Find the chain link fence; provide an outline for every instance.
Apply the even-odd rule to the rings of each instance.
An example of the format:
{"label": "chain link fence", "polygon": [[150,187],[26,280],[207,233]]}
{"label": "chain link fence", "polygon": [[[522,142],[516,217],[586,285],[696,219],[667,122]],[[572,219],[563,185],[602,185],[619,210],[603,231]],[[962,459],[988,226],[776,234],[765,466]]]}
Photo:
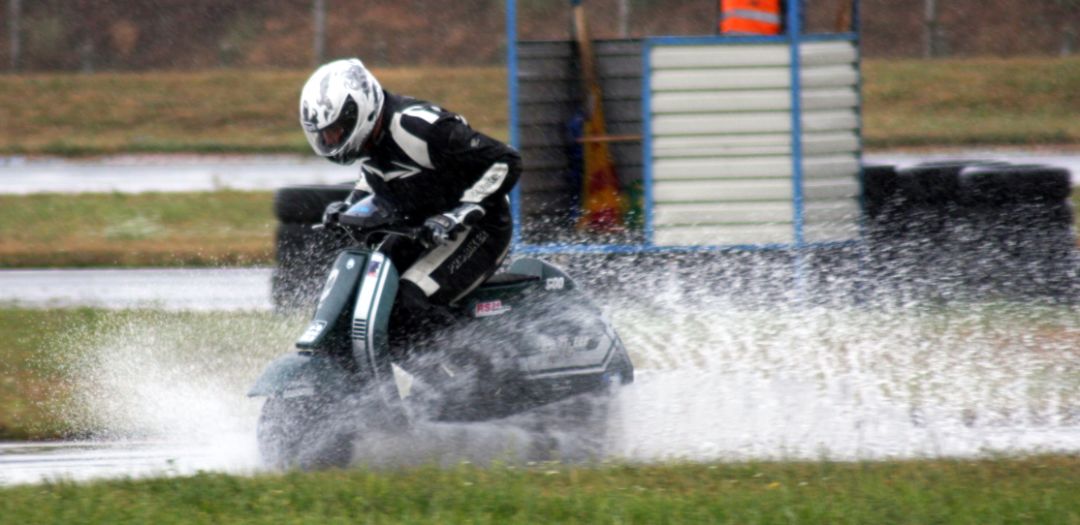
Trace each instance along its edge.
{"label": "chain link fence", "polygon": [[[0,59],[6,71],[184,70],[230,67],[259,68],[307,68],[325,59],[357,55],[376,66],[501,64],[505,49],[505,0],[471,0],[448,2],[441,0],[188,0],[4,0],[4,22],[0,28]],[[1074,53],[1080,24],[1080,0],[862,0],[861,5],[864,55],[870,57],[1059,55]],[[591,0],[587,3],[595,36],[602,38],[653,35],[698,35],[714,33],[718,2],[706,0]],[[518,0],[520,36],[524,39],[567,39],[570,25],[568,3],[563,0]],[[840,24],[847,0],[805,0],[808,30],[833,30]]]}

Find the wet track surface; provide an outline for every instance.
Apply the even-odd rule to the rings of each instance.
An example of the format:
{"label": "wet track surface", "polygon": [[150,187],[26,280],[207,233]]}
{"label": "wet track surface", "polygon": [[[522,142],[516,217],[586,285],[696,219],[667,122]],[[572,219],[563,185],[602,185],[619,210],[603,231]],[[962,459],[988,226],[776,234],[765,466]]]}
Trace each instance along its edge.
{"label": "wet track surface", "polygon": [[189,475],[202,471],[227,471],[239,473],[253,471],[256,460],[252,454],[255,445],[226,449],[219,446],[129,441],[123,442],[4,443],[0,443],[0,485],[20,484],[62,480],[83,481],[104,478]]}
{"label": "wet track surface", "polygon": [[[249,190],[269,190],[291,184],[326,184],[352,182],[357,174],[356,166],[339,166],[316,158],[282,155],[244,156],[221,156],[144,155],[107,157],[92,160],[32,159],[16,157],[0,157],[0,193],[17,194],[45,192],[68,193],[88,192],[209,191],[224,189]],[[1080,175],[1080,154],[1061,152],[1031,153],[1020,150],[973,150],[947,153],[879,153],[863,155],[866,163],[886,163],[904,166],[924,161],[960,158],[1002,160],[1018,163],[1039,163],[1068,168],[1072,171],[1075,182]]]}
{"label": "wet track surface", "polygon": [[[612,457],[644,462],[665,460],[868,459],[975,456],[1001,453],[1080,452],[1080,312],[1074,306],[1035,314],[1023,309],[1002,319],[999,306],[945,314],[913,308],[866,310],[808,308],[744,309],[720,302],[697,305],[675,292],[606,305],[639,366],[639,380],[620,394],[608,451]],[[117,351],[114,334],[93,345],[97,366],[120,368],[119,373],[91,378],[112,383],[109,395],[87,400],[87,408],[121,419],[132,429],[94,442],[42,443],[0,443],[0,484],[32,483],[45,480],[184,475],[205,471],[245,474],[259,471],[253,433],[260,403],[244,396],[251,378],[225,379],[228,371],[188,373],[188,363],[155,356],[124,369],[143,340],[166,345],[192,337],[144,322],[120,330],[133,343]],[[88,306],[109,309],[151,309],[172,312],[266,312],[270,310],[270,269],[0,270],[0,306],[43,308]],[[149,162],[141,158],[113,158],[76,169],[60,161],[0,160],[0,193],[111,191],[199,191],[225,188],[266,190],[286,184],[343,182],[352,177],[353,169],[276,157],[178,160],[172,156]],[[430,425],[408,439],[369,439],[359,462],[397,464],[483,460],[486,454],[533,439],[512,428],[495,425]],[[967,152],[925,155],[869,155],[866,160],[904,165],[941,158],[987,158],[1065,166],[1080,174],[1080,156]]]}
{"label": "wet track surface", "polygon": [[0,270],[0,303],[30,308],[91,307],[112,309],[133,308],[155,308],[169,310],[263,310],[270,308],[270,269],[126,269],[122,270],[102,269],[80,269],[66,270],[43,269],[39,270]]}
{"label": "wet track surface", "polygon": [[0,193],[19,194],[33,193],[126,192],[212,191],[224,189],[245,190],[269,190],[289,184],[330,184],[354,181],[358,168],[339,166],[321,159],[290,156],[121,156],[87,160],[0,158]]}
{"label": "wet track surface", "polygon": [[[1036,309],[998,305],[965,307],[952,314],[917,308],[875,309],[779,307],[762,310],[715,302],[699,305],[676,292],[651,295],[651,300],[606,305],[638,366],[637,382],[620,392],[605,449],[609,457],[638,462],[679,460],[723,461],[828,458],[846,460],[1080,452],[1080,310],[1074,307]],[[109,308],[152,307],[166,311],[130,320],[115,333],[91,334],[90,358],[79,372],[89,383],[107,388],[83,392],[80,410],[95,412],[118,425],[116,434],[101,442],[0,444],[0,485],[48,480],[183,475],[204,471],[246,474],[259,471],[254,435],[261,400],[246,398],[246,390],[268,358],[249,359],[241,368],[218,361],[175,313],[259,311],[258,318],[278,319],[267,315],[269,270],[72,271],[0,272],[1,300],[37,306],[89,304]],[[502,424],[429,425],[406,436],[374,436],[363,443],[358,463],[398,465],[503,459],[532,440],[545,439]],[[226,324],[235,339],[263,332],[262,324]],[[304,324],[269,328],[283,332],[283,353]],[[191,346],[200,350],[193,358],[176,358]]]}

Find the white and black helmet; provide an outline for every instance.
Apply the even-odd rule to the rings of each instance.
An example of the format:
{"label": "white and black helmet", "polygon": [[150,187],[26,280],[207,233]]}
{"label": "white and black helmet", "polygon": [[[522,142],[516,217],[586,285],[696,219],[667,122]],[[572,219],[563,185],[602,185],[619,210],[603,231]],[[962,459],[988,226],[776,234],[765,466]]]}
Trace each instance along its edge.
{"label": "white and black helmet", "polygon": [[303,87],[300,102],[300,121],[308,142],[316,153],[342,164],[351,163],[373,130],[384,103],[384,95],[380,84],[358,58],[333,61],[324,65],[315,71]]}

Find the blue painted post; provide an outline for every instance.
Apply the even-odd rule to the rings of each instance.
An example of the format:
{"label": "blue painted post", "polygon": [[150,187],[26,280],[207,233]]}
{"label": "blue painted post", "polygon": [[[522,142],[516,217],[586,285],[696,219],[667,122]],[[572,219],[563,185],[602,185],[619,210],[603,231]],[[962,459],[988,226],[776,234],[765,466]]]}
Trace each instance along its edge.
{"label": "blue painted post", "polygon": [[801,56],[800,52],[801,26],[800,0],[787,0],[787,27],[790,57],[791,106],[792,110],[791,125],[793,175],[793,202],[794,214],[793,218],[795,242],[797,248],[802,248],[805,242],[804,235],[803,154],[802,149],[801,86]]}
{"label": "blue painted post", "polygon": [[[516,0],[506,0],[506,35],[508,90],[508,114],[509,140],[511,145],[516,148],[520,148],[518,103],[518,74],[516,6]],[[519,185],[511,191],[511,201],[513,225],[512,244],[516,246],[521,244],[521,191]]]}
{"label": "blue painted post", "polygon": [[802,30],[800,4],[802,0],[787,0],[787,33],[790,55],[791,109],[792,107],[791,126],[793,181],[793,220],[795,248],[794,276],[797,293],[799,298],[805,297],[805,287],[806,263],[803,252],[805,247],[804,224],[804,196],[801,101],[801,36]]}
{"label": "blue painted post", "polygon": [[654,201],[653,195],[652,144],[651,129],[652,125],[651,112],[651,53],[652,45],[651,40],[647,39],[642,43],[642,87],[641,91],[642,117],[642,144],[644,209],[644,243],[646,248],[654,247],[654,221],[653,217]]}

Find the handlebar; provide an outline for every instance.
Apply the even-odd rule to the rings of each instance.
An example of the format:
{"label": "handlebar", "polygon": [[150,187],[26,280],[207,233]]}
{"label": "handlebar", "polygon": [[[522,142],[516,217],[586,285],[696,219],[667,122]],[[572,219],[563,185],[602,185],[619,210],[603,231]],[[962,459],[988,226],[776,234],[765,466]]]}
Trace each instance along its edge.
{"label": "handlebar", "polygon": [[342,230],[349,234],[353,239],[362,244],[368,244],[368,239],[371,235],[382,234],[389,236],[394,236],[403,237],[414,241],[422,238],[423,231],[423,227],[417,227],[402,225],[396,225],[392,224],[379,226],[371,228],[362,228],[357,226],[344,224],[340,222],[336,222],[329,224],[316,224],[311,227],[312,230],[317,231],[325,230],[331,227]]}

